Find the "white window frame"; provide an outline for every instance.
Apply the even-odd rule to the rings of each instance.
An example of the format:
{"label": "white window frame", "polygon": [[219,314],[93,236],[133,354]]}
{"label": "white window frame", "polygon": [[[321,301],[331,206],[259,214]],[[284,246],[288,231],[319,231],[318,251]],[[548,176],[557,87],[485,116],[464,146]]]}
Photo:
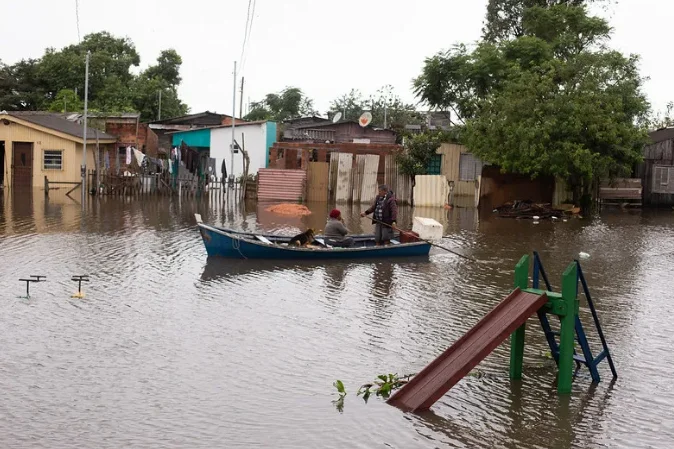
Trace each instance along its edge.
{"label": "white window frame", "polygon": [[660,193],[669,194],[674,193],[674,186],[672,183],[674,176],[674,166],[654,166],[653,171],[653,180],[652,189],[653,193]]}
{"label": "white window frame", "polygon": [[[64,149],[43,149],[42,154],[42,171],[63,171],[64,167],[64,160],[63,162],[64,154]],[[46,161],[47,153],[56,153],[56,152],[60,153],[60,162],[58,167],[54,164],[47,166]],[[53,154],[49,156],[56,156]]]}

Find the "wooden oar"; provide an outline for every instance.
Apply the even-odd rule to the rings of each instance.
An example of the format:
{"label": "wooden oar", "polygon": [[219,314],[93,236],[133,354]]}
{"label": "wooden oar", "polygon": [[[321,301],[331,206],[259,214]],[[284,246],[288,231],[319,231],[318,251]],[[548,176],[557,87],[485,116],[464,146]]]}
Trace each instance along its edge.
{"label": "wooden oar", "polygon": [[444,250],[448,252],[470,261],[475,262],[480,262],[475,259],[456,252],[450,249],[440,245],[434,243],[428,240],[423,239],[407,231],[404,231],[396,227],[383,222],[376,219],[372,217],[368,217],[369,213],[364,215],[375,222],[388,227],[399,232],[415,238],[426,243],[430,244],[430,245]]}

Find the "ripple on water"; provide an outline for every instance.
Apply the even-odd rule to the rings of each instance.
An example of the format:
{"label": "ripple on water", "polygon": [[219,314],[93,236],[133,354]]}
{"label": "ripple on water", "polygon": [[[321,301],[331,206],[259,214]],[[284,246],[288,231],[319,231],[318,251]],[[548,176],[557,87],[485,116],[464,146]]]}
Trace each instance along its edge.
{"label": "ripple on water", "polygon": [[[461,447],[670,447],[674,437],[668,413],[674,396],[665,374],[673,362],[668,327],[674,317],[667,302],[673,286],[670,272],[673,229],[670,215],[603,215],[601,219],[539,225],[490,217],[471,218],[468,209],[448,212],[443,245],[484,262],[478,265],[436,248],[427,261],[385,261],[324,263],[207,260],[191,214],[198,212],[208,221],[242,229],[293,232],[315,222],[267,216],[254,206],[246,209],[201,201],[142,201],[107,198],[82,214],[77,205],[43,204],[36,198],[28,209],[9,208],[1,220],[0,311],[0,445],[8,447],[294,447],[387,447],[410,448]],[[426,414],[405,414],[374,397],[367,405],[355,395],[357,388],[382,373],[416,373],[469,329],[511,290],[513,266],[522,255],[539,249],[554,287],[558,288],[564,267],[583,250],[592,256],[582,264],[621,378],[611,386],[606,367],[600,369],[604,381],[593,389],[585,373],[577,378],[570,398],[555,395],[555,364],[543,356],[547,349],[535,319],[528,322],[524,380],[512,384],[508,378],[509,344],[501,345],[479,365],[477,375],[464,378]],[[22,292],[16,278],[39,273],[48,275],[48,282],[34,286],[31,299],[17,299]],[[83,300],[69,298],[76,288],[69,276],[83,272],[92,276]],[[335,410],[332,382],[339,377],[349,391],[341,414]],[[581,301],[581,317],[586,324],[590,317],[585,299]],[[354,216],[347,221],[352,228],[370,226]],[[595,352],[599,338],[588,330]]]}

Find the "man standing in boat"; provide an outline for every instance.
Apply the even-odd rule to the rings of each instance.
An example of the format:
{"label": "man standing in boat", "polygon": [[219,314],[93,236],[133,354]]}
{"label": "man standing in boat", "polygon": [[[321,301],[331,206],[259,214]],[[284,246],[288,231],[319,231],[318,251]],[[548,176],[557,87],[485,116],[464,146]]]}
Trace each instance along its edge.
{"label": "man standing in boat", "polygon": [[361,217],[365,217],[366,215],[373,214],[373,223],[375,226],[375,242],[377,246],[388,245],[393,237],[393,227],[395,227],[398,209],[395,194],[391,191],[387,185],[383,184],[379,186],[378,194],[373,205],[363,213],[361,213]]}

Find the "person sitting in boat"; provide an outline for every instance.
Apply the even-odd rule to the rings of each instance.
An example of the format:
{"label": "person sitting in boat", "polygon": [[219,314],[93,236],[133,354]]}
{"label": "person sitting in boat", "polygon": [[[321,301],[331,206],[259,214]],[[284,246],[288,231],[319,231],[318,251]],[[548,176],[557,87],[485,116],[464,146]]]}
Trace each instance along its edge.
{"label": "person sitting in boat", "polygon": [[372,222],[375,226],[375,242],[377,246],[388,245],[393,237],[393,230],[396,225],[397,215],[398,209],[395,194],[391,191],[387,185],[383,184],[379,186],[378,194],[373,205],[363,213],[361,213],[361,217],[365,217],[366,215],[373,214],[373,218]]}
{"label": "person sitting in boat", "polygon": [[353,238],[347,236],[348,231],[344,224],[344,222],[339,209],[333,209],[330,213],[324,232],[324,236],[326,240],[326,244],[336,247],[348,248],[352,246],[354,242]]}

